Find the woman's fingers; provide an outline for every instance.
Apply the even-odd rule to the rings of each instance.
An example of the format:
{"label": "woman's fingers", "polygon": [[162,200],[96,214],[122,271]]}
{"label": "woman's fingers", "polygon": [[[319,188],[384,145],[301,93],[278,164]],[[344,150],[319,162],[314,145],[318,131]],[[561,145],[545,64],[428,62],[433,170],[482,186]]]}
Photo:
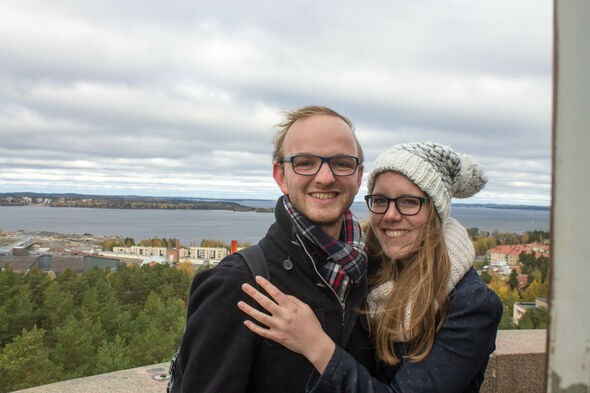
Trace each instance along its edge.
{"label": "woman's fingers", "polygon": [[271,335],[270,334],[270,330],[262,327],[252,322],[252,321],[247,320],[243,322],[246,327],[256,334],[262,337],[272,339]]}
{"label": "woman's fingers", "polygon": [[249,305],[245,301],[241,301],[237,304],[239,309],[257,321],[265,325],[270,327],[272,324],[272,317],[260,311]]}
{"label": "woman's fingers", "polygon": [[246,283],[242,285],[242,290],[252,298],[265,309],[272,314],[276,313],[278,309],[277,304],[270,299],[259,291],[250,285]]}
{"label": "woman's fingers", "polygon": [[256,276],[255,279],[258,284],[275,300],[277,304],[281,305],[287,301],[288,297],[276,287],[267,280],[261,276]]}

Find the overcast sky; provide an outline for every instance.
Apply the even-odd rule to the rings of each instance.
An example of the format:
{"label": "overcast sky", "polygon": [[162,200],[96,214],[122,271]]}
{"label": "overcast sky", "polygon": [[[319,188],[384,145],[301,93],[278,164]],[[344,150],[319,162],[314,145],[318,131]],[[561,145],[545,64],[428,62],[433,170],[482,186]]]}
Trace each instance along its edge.
{"label": "overcast sky", "polygon": [[[0,192],[22,191],[205,197],[239,197],[273,199],[281,194],[272,177],[271,157],[273,125],[280,120],[282,111],[312,104],[326,105],[351,118],[366,156],[366,172],[381,151],[397,143],[433,140],[474,156],[485,168],[490,182],[476,197],[457,202],[550,205],[551,145],[552,0],[415,0],[315,1],[87,0],[1,0],[0,9]],[[356,199],[367,193],[365,181]]]}

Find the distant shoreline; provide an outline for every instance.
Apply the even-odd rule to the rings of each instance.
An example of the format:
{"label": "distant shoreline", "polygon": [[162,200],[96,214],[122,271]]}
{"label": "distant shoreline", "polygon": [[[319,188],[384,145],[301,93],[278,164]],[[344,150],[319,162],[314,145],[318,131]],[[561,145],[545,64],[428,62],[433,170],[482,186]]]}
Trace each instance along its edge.
{"label": "distant shoreline", "polygon": [[550,211],[551,207],[549,206],[525,205],[496,204],[474,204],[456,203],[458,204],[453,203],[452,206],[464,207],[468,208],[472,207],[477,208],[505,209],[524,210],[533,210],[546,211]]}
{"label": "distant shoreline", "polygon": [[0,206],[31,206],[64,207],[110,209],[136,209],[140,210],[149,209],[172,210],[220,210],[239,211],[272,212],[275,208],[254,207],[241,204],[235,201],[228,200],[210,199],[206,200],[185,198],[169,197],[118,196],[75,194],[33,193],[20,192],[18,193],[0,193]]}
{"label": "distant shoreline", "polygon": [[[199,198],[177,197],[162,197],[127,195],[103,195],[63,193],[11,192],[9,193],[0,193],[0,206],[27,206],[72,207],[123,209],[141,209],[182,210],[220,210],[266,212],[274,212],[275,200],[248,198]],[[478,208],[549,211],[551,206],[501,204],[485,203],[454,203],[453,206],[469,208],[471,207]],[[247,203],[258,204],[269,205],[273,207],[252,206]]]}

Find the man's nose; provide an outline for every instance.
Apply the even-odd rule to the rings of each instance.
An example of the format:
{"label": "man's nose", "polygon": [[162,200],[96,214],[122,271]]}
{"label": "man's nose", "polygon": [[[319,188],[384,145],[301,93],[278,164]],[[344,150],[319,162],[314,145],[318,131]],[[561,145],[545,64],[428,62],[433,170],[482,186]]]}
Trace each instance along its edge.
{"label": "man's nose", "polygon": [[331,183],[335,181],[335,178],[330,167],[329,163],[325,162],[323,162],[320,167],[319,171],[318,172],[315,176],[315,181],[321,183],[328,184],[326,183]]}

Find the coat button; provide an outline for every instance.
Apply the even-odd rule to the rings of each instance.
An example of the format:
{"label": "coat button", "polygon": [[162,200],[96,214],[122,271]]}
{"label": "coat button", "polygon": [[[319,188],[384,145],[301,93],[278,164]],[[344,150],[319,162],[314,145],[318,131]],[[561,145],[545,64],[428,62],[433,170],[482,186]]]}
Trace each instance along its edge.
{"label": "coat button", "polygon": [[289,271],[293,269],[294,266],[292,261],[289,259],[285,260],[284,260],[282,264],[284,269]]}

